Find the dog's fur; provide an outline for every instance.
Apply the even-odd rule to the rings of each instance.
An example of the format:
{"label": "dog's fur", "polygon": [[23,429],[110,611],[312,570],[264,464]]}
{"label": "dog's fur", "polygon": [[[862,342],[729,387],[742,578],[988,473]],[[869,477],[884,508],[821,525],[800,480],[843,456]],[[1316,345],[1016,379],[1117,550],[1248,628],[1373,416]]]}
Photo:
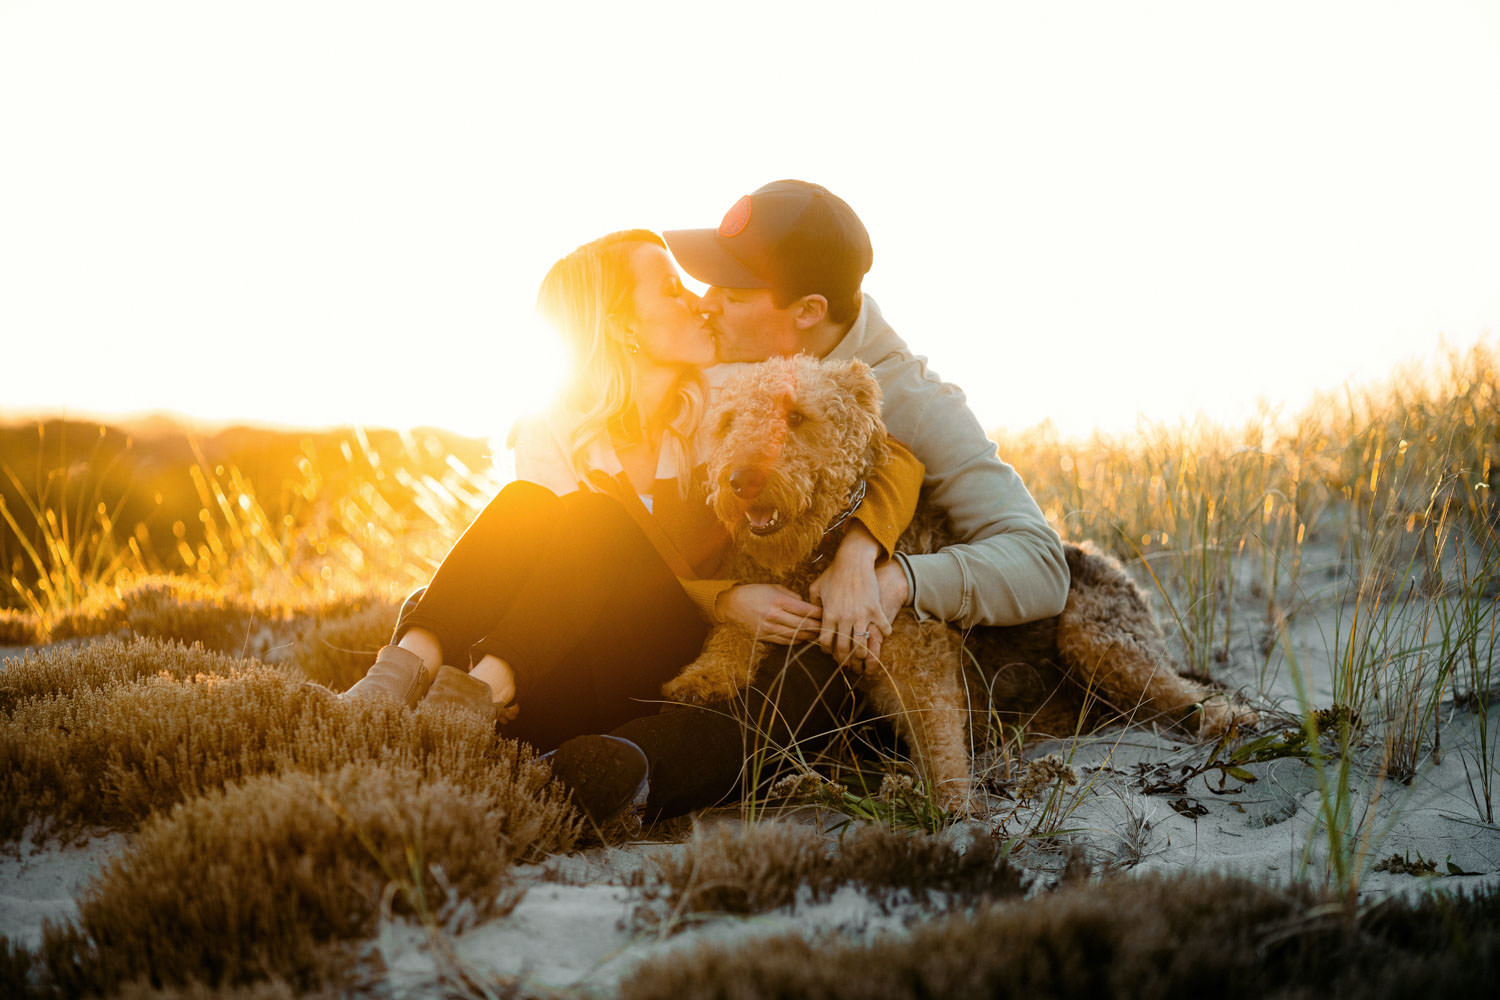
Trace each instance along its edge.
{"label": "dog's fur", "polygon": [[[964,808],[969,800],[972,768],[965,728],[971,712],[1036,732],[1062,734],[1141,714],[1195,729],[1201,739],[1220,735],[1230,724],[1250,722],[1254,714],[1175,672],[1168,663],[1162,634],[1140,589],[1115,560],[1086,546],[1064,546],[1073,582],[1062,614],[1021,626],[973,629],[968,640],[977,670],[965,677],[964,638],[946,622],[918,621],[909,608],[899,614],[881,651],[881,662],[868,668],[861,683],[877,711],[896,718],[936,798],[948,808]],[[745,366],[724,382],[705,420],[709,501],[735,541],[733,576],[740,581],[779,583],[805,596],[843,534],[843,524],[830,533],[859,487],[888,456],[878,383],[862,362],[824,363],[804,356]],[[704,704],[733,696],[752,680],[766,648],[741,626],[726,624],[713,629],[698,659],[662,689],[670,699]],[[939,510],[925,503],[898,546],[905,552],[932,552],[953,541]]]}

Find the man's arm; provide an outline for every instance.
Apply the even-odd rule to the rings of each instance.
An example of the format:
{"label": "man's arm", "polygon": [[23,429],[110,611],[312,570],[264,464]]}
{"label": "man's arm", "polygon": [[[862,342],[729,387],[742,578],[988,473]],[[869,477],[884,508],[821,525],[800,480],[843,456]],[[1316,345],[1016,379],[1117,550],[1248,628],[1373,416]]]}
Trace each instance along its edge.
{"label": "man's arm", "polygon": [[907,355],[875,367],[886,395],[886,424],[891,434],[906,441],[926,467],[925,500],[945,510],[959,543],[930,554],[898,554],[897,558],[908,569],[912,586],[911,604],[919,617],[944,619],[959,625],[1011,625],[1059,614],[1068,596],[1069,575],[1059,537],[1048,524],[1016,471],[999,459],[995,444],[987,438],[960,389],[933,377],[918,360]]}

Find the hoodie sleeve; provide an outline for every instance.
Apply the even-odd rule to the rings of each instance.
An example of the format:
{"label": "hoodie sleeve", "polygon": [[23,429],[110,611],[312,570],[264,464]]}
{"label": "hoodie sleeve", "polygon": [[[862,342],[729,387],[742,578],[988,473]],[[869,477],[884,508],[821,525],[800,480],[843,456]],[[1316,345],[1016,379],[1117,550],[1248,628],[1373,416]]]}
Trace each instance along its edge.
{"label": "hoodie sleeve", "polygon": [[939,618],[964,626],[1017,624],[1059,614],[1067,600],[1069,575],[1060,540],[1014,469],[999,458],[996,445],[984,433],[960,389],[929,376],[911,381],[909,371],[901,392],[887,396],[898,416],[886,416],[925,464],[927,499],[945,511],[959,542],[935,553],[903,555],[914,585],[912,605],[919,618]]}

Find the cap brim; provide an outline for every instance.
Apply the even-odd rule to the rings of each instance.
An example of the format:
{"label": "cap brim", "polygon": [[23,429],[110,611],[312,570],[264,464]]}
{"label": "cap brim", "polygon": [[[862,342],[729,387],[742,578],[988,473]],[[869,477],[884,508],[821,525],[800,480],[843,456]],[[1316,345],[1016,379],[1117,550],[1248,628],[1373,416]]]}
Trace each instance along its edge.
{"label": "cap brim", "polygon": [[685,271],[694,278],[709,285],[727,288],[772,288],[770,281],[753,273],[724,247],[723,240],[715,229],[664,231],[663,237],[676,260]]}

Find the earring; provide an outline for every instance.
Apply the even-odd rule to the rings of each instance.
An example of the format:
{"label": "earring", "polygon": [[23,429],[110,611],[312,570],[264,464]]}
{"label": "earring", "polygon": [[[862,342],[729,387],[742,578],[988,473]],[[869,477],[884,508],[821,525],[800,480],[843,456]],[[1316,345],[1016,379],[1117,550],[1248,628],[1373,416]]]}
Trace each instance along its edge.
{"label": "earring", "polygon": [[627,352],[632,355],[638,355],[640,350],[639,342],[632,340],[627,343],[626,348]]}

